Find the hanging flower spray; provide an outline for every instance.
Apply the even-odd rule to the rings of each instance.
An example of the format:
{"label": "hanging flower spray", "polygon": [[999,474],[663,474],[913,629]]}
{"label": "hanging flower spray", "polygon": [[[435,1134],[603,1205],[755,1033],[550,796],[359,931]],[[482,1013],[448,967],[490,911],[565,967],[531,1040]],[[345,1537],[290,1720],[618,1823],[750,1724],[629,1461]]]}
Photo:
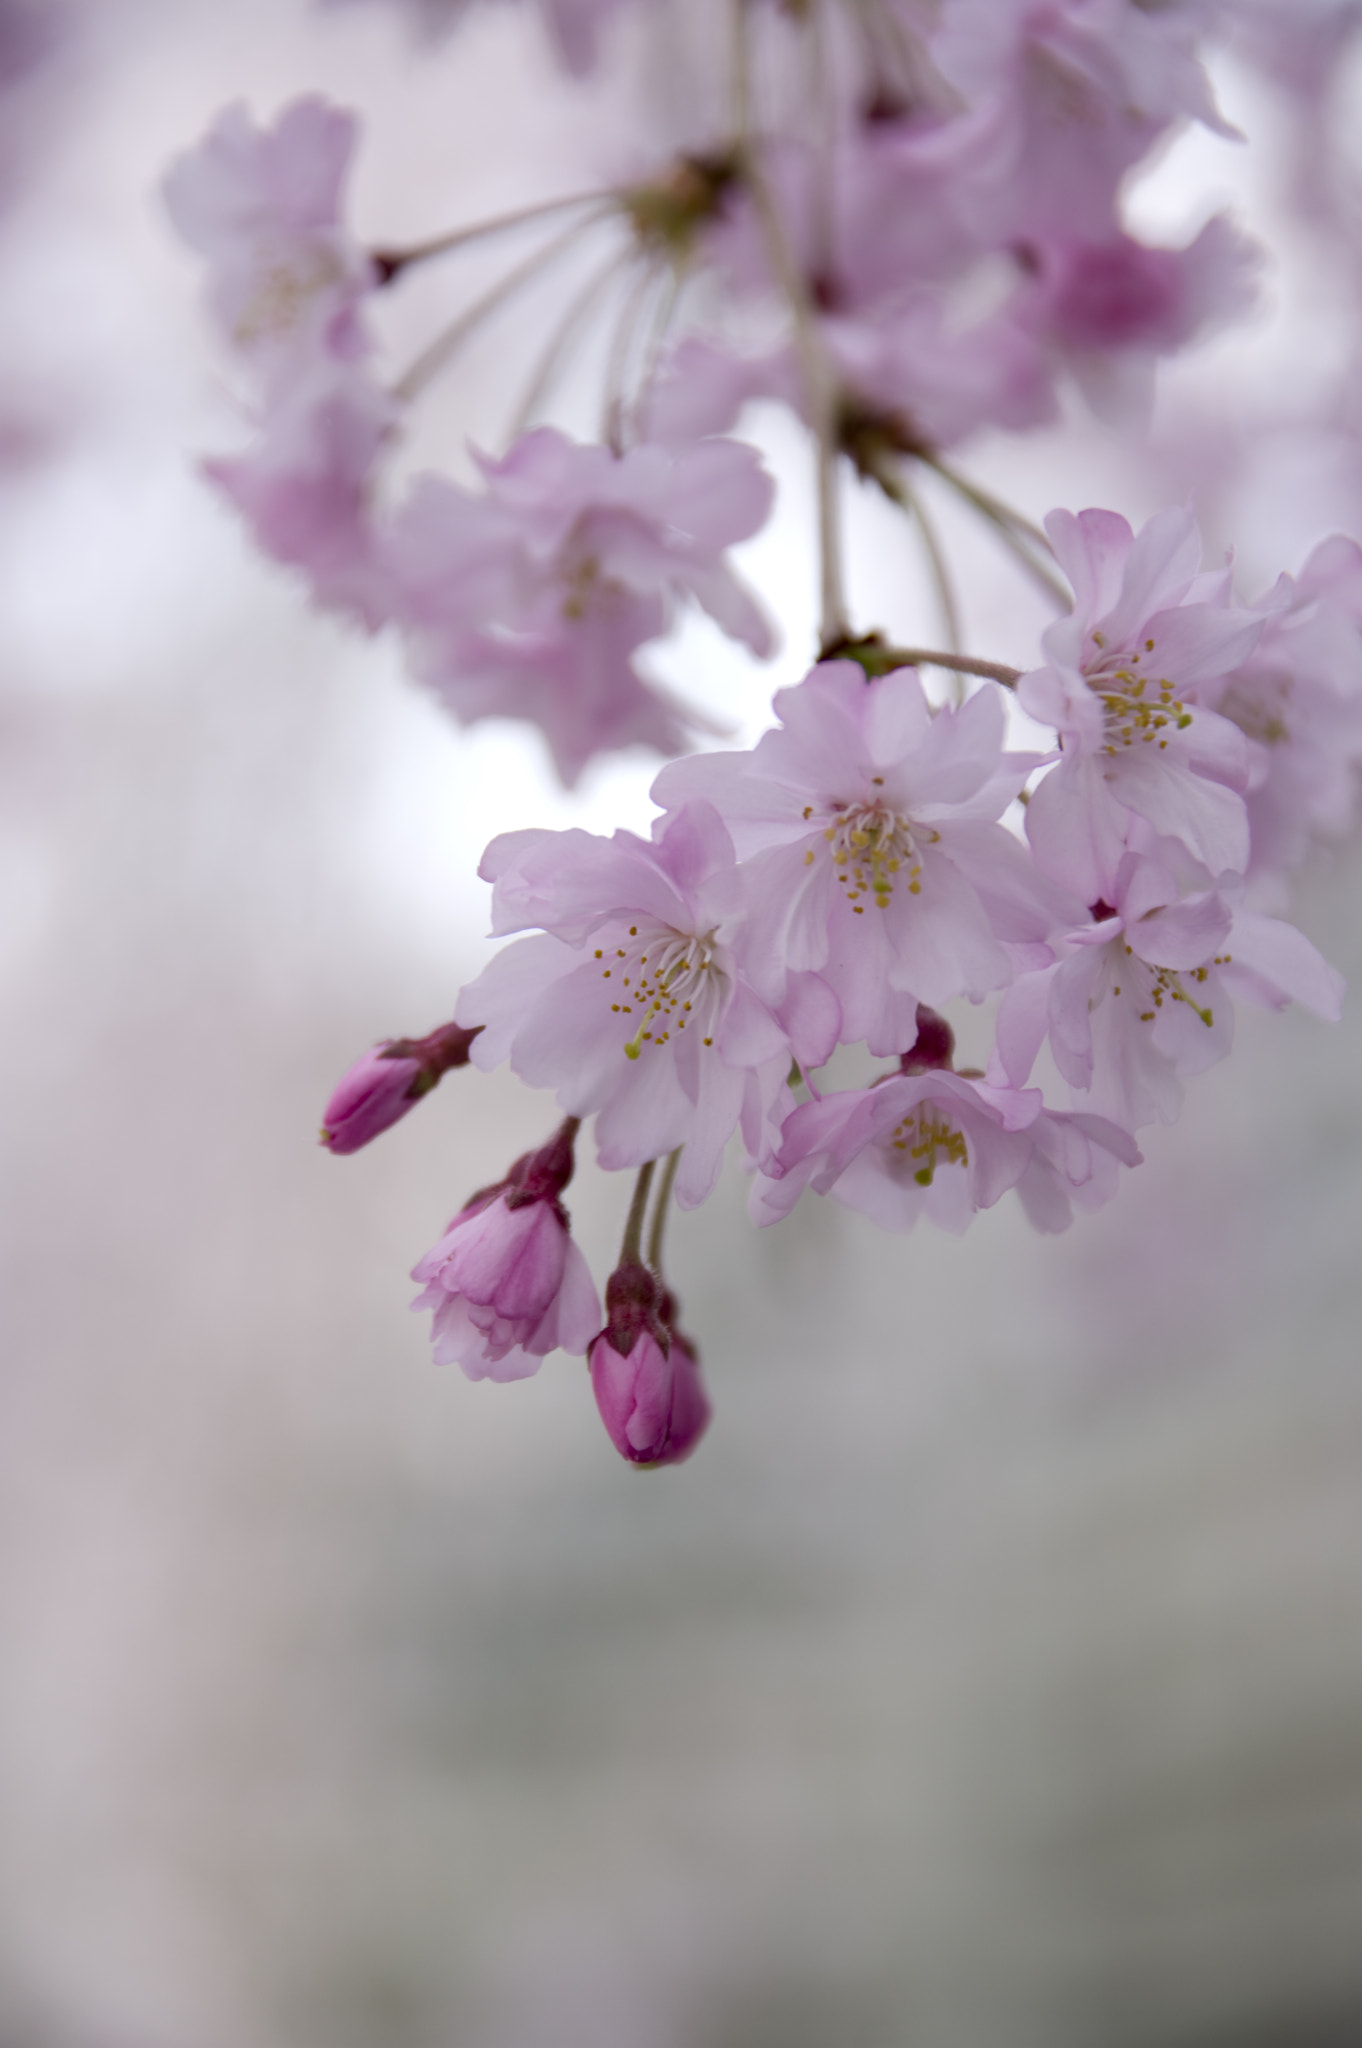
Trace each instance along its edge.
{"label": "hanging flower spray", "polygon": [[[1179,124],[1226,132],[1202,67],[1205,36],[1246,27],[1270,62],[1329,26],[1264,1],[732,0],[724,88],[696,145],[629,186],[570,193],[414,247],[360,248],[343,221],[356,117],[305,97],[264,128],[233,107],[166,178],[171,218],[208,267],[208,306],[249,390],[256,428],[246,450],[206,466],[267,554],[299,571],[317,604],[405,639],[414,672],[458,722],[511,717],[536,726],[565,785],[604,752],[642,744],[664,757],[651,836],[523,829],[494,839],[480,864],[504,946],[431,1035],[377,1046],[341,1082],[323,1119],[328,1148],[352,1152],[405,1115],[450,1069],[510,1067],[558,1100],[559,1130],[467,1202],[417,1268],[439,1358],[494,1380],[525,1376],[556,1346],[584,1356],[610,1441],[633,1464],[674,1463],[692,1451],[710,1418],[698,1360],[662,1271],[666,1213],[706,1201],[740,1132],[756,1225],[774,1224],[811,1188],[898,1232],[926,1216],[952,1232],[1010,1194],[1043,1232],[1115,1197],[1144,1125],[1177,1117],[1184,1081],[1230,1051],[1236,1001],[1339,1016],[1341,980],[1285,917],[1291,871],[1353,828],[1362,751],[1362,549],[1336,536],[1265,594],[1245,598],[1178,505],[1134,529],[1115,509],[1052,510],[1037,523],[956,467],[955,448],[986,427],[1019,434],[1054,420],[1065,386],[1103,414],[1138,419],[1159,362],[1252,303],[1259,252],[1223,217],[1182,248],[1146,247],[1128,228],[1127,179]],[[775,642],[765,606],[728,561],[771,518],[774,490],[757,450],[733,434],[753,398],[785,406],[803,423],[816,488],[819,631],[809,674],[774,697],[774,725],[750,750],[687,752],[703,720],[656,689],[637,657],[694,605],[759,657]],[[490,315],[594,239],[605,266],[565,300],[509,446],[477,455],[477,487],[426,473],[395,500],[382,481],[398,445],[419,433],[421,397]],[[1054,624],[1006,663],[963,646],[955,579],[920,484],[953,491],[1054,607]],[[900,645],[847,605],[842,512],[856,487],[882,494],[912,526],[937,592],[942,646]],[[381,361],[369,317],[376,299],[469,243],[530,232],[536,244],[399,374]],[[562,1200],[588,1122],[602,1169],[635,1175],[619,1263],[599,1301]],[[543,422],[564,358],[602,305],[618,307],[594,443]],[[590,71],[621,13],[658,33],[666,0],[539,0],[545,27],[569,73]],[[984,1067],[957,1067],[949,1007],[991,1001],[997,1030]],[[861,1086],[825,1086],[825,1065],[841,1044],[866,1049]],[[1041,752],[1012,747],[1013,704],[1049,736]],[[1064,1097],[1048,1102],[1031,1078],[1046,1046]],[[734,340],[753,310],[765,317],[763,349]]]}

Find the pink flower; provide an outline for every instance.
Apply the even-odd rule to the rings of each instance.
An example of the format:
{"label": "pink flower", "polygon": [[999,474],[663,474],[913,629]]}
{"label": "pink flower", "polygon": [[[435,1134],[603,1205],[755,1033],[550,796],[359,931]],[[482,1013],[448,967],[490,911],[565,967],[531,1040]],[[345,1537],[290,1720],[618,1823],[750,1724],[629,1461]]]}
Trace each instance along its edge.
{"label": "pink flower", "polygon": [[738,1126],[753,1156],[770,1156],[791,1062],[819,1066],[837,1041],[839,1013],[830,989],[814,975],[793,975],[781,1001],[765,1003],[750,984],[743,951],[742,889],[730,838],[712,806],[696,802],[660,822],[655,844],[621,831],[607,841],[581,831],[515,833],[492,841],[479,872],[495,882],[493,927],[500,932],[537,925],[545,933],[508,946],[459,997],[459,1022],[485,1027],[473,1050],[474,1064],[489,1070],[505,1058],[530,1085],[553,1087],[565,1112],[596,1116],[599,1160],[609,1171],[640,1165],[685,1145],[674,1190],[681,1207],[696,1207],[713,1190],[727,1140]]}
{"label": "pink flower", "polygon": [[1024,247],[1017,254],[1033,275],[1017,296],[1012,315],[1065,362],[1094,410],[1114,422],[1148,410],[1157,360],[1184,347],[1221,322],[1243,313],[1252,302],[1259,253],[1223,216],[1212,219],[1185,250],[1150,247],[1119,233],[1099,243],[1067,237]]}
{"label": "pink flower", "polygon": [[355,1153],[404,1117],[420,1098],[431,1091],[446,1072],[467,1064],[474,1033],[449,1023],[420,1040],[391,1040],[374,1047],[349,1069],[335,1088],[322,1117],[321,1143],[335,1155]]}
{"label": "pink flower", "polygon": [[370,497],[373,473],[394,429],[396,407],[359,366],[319,358],[284,390],[267,401],[260,435],[254,446],[241,455],[209,459],[204,470],[243,515],[264,553],[304,572],[315,600],[326,608],[344,612],[372,630],[384,622],[392,609],[392,590],[375,529]]}
{"label": "pink flower", "polygon": [[[896,1054],[914,1040],[919,1002],[937,1006],[961,994],[975,998],[1006,985],[1014,971],[1007,947],[1035,948],[1064,916],[1064,898],[1034,870],[1023,846],[995,820],[1023,785],[1036,757],[1004,754],[1005,716],[999,690],[987,684],[960,709],[932,713],[915,670],[899,669],[871,681],[854,661],[822,662],[801,684],[777,693],[774,706],[784,728],[766,734],[750,753],[699,754],[665,768],[654,783],[655,800],[668,805],[697,797],[715,803],[744,855],[749,912],[747,955],[756,985],[777,1001],[788,972],[818,972],[832,985],[842,1006],[844,1041],[866,1040],[875,1053]],[[1034,950],[1019,957],[1035,966]]]}
{"label": "pink flower", "polygon": [[1220,697],[1217,709],[1247,735],[1254,753],[1254,774],[1247,801],[1251,838],[1250,870],[1260,900],[1266,893],[1285,894],[1281,876],[1305,860],[1317,845],[1338,845],[1356,826],[1362,753],[1362,551],[1354,541],[1336,535],[1315,548],[1297,581],[1286,578],[1261,606],[1268,618],[1260,643]]}
{"label": "pink flower", "polygon": [[971,125],[961,124],[961,175],[967,181],[979,230],[1001,241],[1063,231],[1099,241],[1110,230],[1121,180],[1165,128],[1188,117],[1232,136],[1219,116],[1195,48],[1195,14],[1180,5],[1146,7],[1123,0],[953,0],[933,50],[941,69],[974,110]]}
{"label": "pink flower", "polygon": [[316,96],[305,96],[285,106],[272,129],[258,130],[241,103],[225,109],[203,142],[173,163],[163,186],[169,210],[179,233],[210,263],[208,294],[213,313],[230,340],[274,380],[319,352],[351,360],[365,350],[357,308],[378,280],[372,263],[341,226],[343,188],[357,133],[357,118]]}
{"label": "pink flower", "polygon": [[568,1217],[558,1196],[573,1174],[572,1119],[546,1147],[517,1161],[506,1180],[477,1194],[453,1220],[442,1239],[416,1266],[411,1277],[426,1284],[413,1308],[432,1308],[435,1363],[458,1361],[469,1378],[507,1381],[532,1375],[545,1355],[559,1347],[578,1354],[585,1352],[600,1318],[600,1307],[586,1262],[570,1237]]}
{"label": "pink flower", "polygon": [[1002,999],[997,1026],[998,1069],[1016,1086],[1024,1082],[1047,1035],[1056,1065],[1084,1109],[1096,1109],[1130,1130],[1175,1119],[1182,1101],[1181,1079],[1209,1067],[1229,1052],[1233,1036],[1233,996],[1278,1009],[1295,1000],[1330,1022],[1340,1015],[1343,981],[1296,927],[1235,906],[1219,891],[1182,894],[1177,878],[1161,861],[1131,851],[1123,857],[1108,884],[1109,896],[1093,905],[1093,922],[1070,933],[1067,957],[1049,969],[1023,979]]}
{"label": "pink flower", "polygon": [[1171,509],[1150,520],[1137,538],[1121,516],[1106,511],[1051,512],[1045,526],[1075,593],[1075,612],[1049,629],[1042,640],[1049,665],[1021,677],[1017,696],[1030,715],[1060,730],[1062,761],[1037,787],[1027,811],[1027,835],[1043,867],[1090,902],[1102,892],[1103,875],[1126,837],[1127,813],[1137,814],[1162,835],[1179,841],[1212,877],[1246,870],[1250,845],[1245,804],[1250,762],[1242,733],[1206,704],[1253,651],[1263,620],[1231,603],[1227,572],[1200,573],[1201,545],[1188,513]]}
{"label": "pink flower", "polygon": [[933,449],[945,449],[988,424],[1017,431],[1043,423],[1055,413],[1052,369],[1031,331],[1007,309],[975,325],[959,328],[939,299],[917,291],[860,314],[832,312],[821,325],[851,403],[903,418],[912,437]]}
{"label": "pink flower", "polygon": [[708,1425],[711,1413],[694,1347],[676,1328],[674,1299],[641,1264],[626,1264],[617,1269],[606,1285],[607,1324],[590,1346],[589,1360],[593,1391],[610,1440],[623,1457],[641,1468],[677,1463],[691,1454]]}
{"label": "pink flower", "polygon": [[1046,1230],[1066,1228],[1074,1196],[1093,1206],[1114,1192],[1116,1163],[1137,1164],[1140,1156],[1127,1132],[1099,1118],[1058,1118],[1044,1109],[1040,1092],[995,1086],[944,1070],[889,1076],[862,1090],[839,1092],[799,1106],[787,1119],[775,1168],[753,1184],[753,1220],[766,1224],[787,1215],[805,1186],[833,1196],[887,1229],[909,1231],[923,1215],[954,1234],[963,1232],[977,1211],[993,1206],[1006,1192],[1025,1183],[1024,1200],[1034,1222]]}
{"label": "pink flower", "polygon": [[710,440],[682,449],[642,444],[619,456],[544,428],[524,436],[500,462],[479,458],[488,489],[480,499],[439,478],[421,478],[395,523],[388,552],[418,672],[463,723],[493,715],[527,717],[543,729],[564,782],[573,783],[587,760],[604,749],[640,743],[671,753],[684,742],[672,708],[644,684],[632,661],[639,646],[669,630],[678,599],[695,599],[724,629],[759,653],[769,652],[770,634],[756,604],[722,559],[725,549],[757,530],[769,510],[772,487],[753,450],[732,441]]}

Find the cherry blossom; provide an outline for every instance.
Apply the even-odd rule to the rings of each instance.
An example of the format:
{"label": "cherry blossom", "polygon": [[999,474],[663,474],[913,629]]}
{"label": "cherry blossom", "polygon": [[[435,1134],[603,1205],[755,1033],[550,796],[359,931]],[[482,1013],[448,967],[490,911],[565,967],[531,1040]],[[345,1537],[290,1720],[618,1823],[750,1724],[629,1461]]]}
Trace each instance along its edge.
{"label": "cherry blossom", "polygon": [[639,647],[669,630],[678,600],[692,599],[757,654],[770,651],[770,631],[755,602],[722,559],[725,550],[757,529],[770,507],[771,486],[753,450],[728,440],[705,440],[684,449],[642,444],[619,456],[545,428],[525,435],[501,461],[479,458],[487,490],[480,498],[441,478],[423,477],[393,524],[386,549],[417,671],[463,723],[492,715],[528,717],[543,730],[563,781],[573,784],[587,760],[603,749],[638,743],[668,754],[683,745],[683,727],[674,709],[643,681],[632,660]]}
{"label": "cherry blossom", "polygon": [[559,1197],[572,1174],[575,1125],[570,1119],[552,1142],[517,1161],[504,1181],[480,1192],[454,1217],[440,1241],[416,1266],[411,1277],[426,1284],[412,1307],[432,1310],[435,1363],[459,1362],[468,1378],[506,1381],[533,1375],[545,1355],[560,1346],[570,1352],[585,1353],[601,1312],[585,1259],[570,1237],[568,1218]]}
{"label": "cherry blossom", "polygon": [[999,1007],[997,1047],[1000,1069],[1015,1086],[1024,1083],[1047,1035],[1056,1066],[1073,1091],[1073,1100],[1134,1130],[1155,1121],[1174,1122],[1182,1101],[1182,1079],[1216,1064],[1232,1047],[1234,996],[1276,1009],[1294,1000],[1324,1019],[1335,1022],[1341,1011],[1343,981],[1296,927],[1235,905],[1220,891],[1184,894],[1177,877],[1159,860],[1130,851],[1108,881],[1109,899],[1094,904],[1091,922],[1070,933],[1066,958],[1018,982]]}
{"label": "cherry blossom", "polygon": [[603,1423],[617,1451],[635,1466],[650,1467],[680,1462],[694,1450],[712,1415],[695,1348],[676,1328],[674,1298],[641,1263],[632,1262],[621,1265],[611,1276],[606,1289],[607,1324],[590,1346],[589,1363],[593,1390]]}
{"label": "cherry blossom", "polygon": [[355,116],[311,94],[288,104],[271,129],[257,129],[243,104],[226,108],[202,143],[173,163],[163,185],[168,208],[177,230],[209,263],[208,297],[213,314],[228,339],[273,382],[307,365],[318,351],[349,360],[366,352],[357,309],[379,279],[373,263],[353,242],[341,223],[343,189],[359,127]]}
{"label": "cherry blossom", "polygon": [[913,1040],[919,1002],[937,1006],[961,994],[976,998],[1006,985],[1014,971],[1008,947],[1044,950],[1047,934],[1064,915],[1064,897],[1038,876],[1019,842],[996,821],[1030,774],[1037,757],[1004,753],[1005,714],[999,690],[987,684],[960,709],[932,712],[916,672],[902,667],[872,680],[852,661],[831,661],[774,698],[781,728],[766,734],[750,753],[699,754],[662,770],[653,793],[663,805],[707,797],[721,812],[745,861],[749,902],[748,959],[762,992],[777,998],[790,972],[817,971],[831,983],[842,1007],[842,1038],[866,1041],[874,1053],[897,1053]]}
{"label": "cherry blossom", "polygon": [[1092,1206],[1114,1193],[1117,1161],[1133,1166],[1140,1156],[1127,1132],[1100,1118],[1064,1119],[1045,1111],[1040,1091],[1004,1088],[942,1069],[887,1076],[865,1089],[842,1091],[798,1106],[787,1120],[774,1170],[753,1183],[753,1220],[767,1224],[788,1213],[805,1187],[833,1196],[889,1230],[910,1230],[923,1215],[952,1233],[964,1232],[976,1212],[990,1207],[1027,1178],[1028,1207],[1043,1229],[1063,1229],[1070,1219],[1072,1197],[1084,1195]]}
{"label": "cherry blossom", "polygon": [[713,806],[692,802],[666,819],[652,844],[622,830],[606,840],[579,831],[515,833],[492,842],[479,872],[494,882],[494,924],[498,933],[538,925],[544,935],[517,940],[460,994],[457,1021],[484,1027],[471,1052],[474,1065],[488,1070],[506,1059],[530,1085],[553,1087],[564,1110],[581,1118],[595,1113],[598,1156],[607,1170],[642,1165],[685,1145],[675,1189],[681,1207],[694,1207],[713,1190],[727,1139],[738,1126],[753,1157],[771,1155],[792,1059],[816,1068],[838,1039],[839,1007],[824,981],[811,974],[794,974],[776,1003],[759,998],[745,967],[742,891],[731,839]]}
{"label": "cherry blossom", "polygon": [[1119,514],[1051,512],[1045,528],[1075,592],[1075,612],[1049,628],[1042,641],[1048,664],[1021,677],[1017,694],[1028,713],[1059,730],[1062,758],[1034,794],[1027,813],[1027,834],[1043,866],[1092,901],[1101,893],[1104,872],[1124,839],[1128,812],[1186,847],[1212,877],[1245,872],[1250,851],[1245,799],[1250,758],[1243,734],[1206,704],[1250,655],[1263,629],[1263,619],[1233,604],[1227,572],[1201,573],[1201,542],[1191,515],[1175,510],[1155,515],[1137,537]]}
{"label": "cherry blossom", "polygon": [[474,1033],[449,1023],[420,1040],[388,1040],[374,1047],[347,1071],[329,1098],[322,1120],[321,1141],[333,1154],[342,1155],[361,1149],[400,1120],[435,1087],[446,1072],[467,1065]]}
{"label": "cherry blossom", "polygon": [[1285,908],[1285,875],[1320,845],[1337,845],[1355,828],[1362,763],[1362,549],[1341,535],[1317,546],[1294,584],[1288,577],[1262,604],[1268,620],[1256,649],[1219,697],[1218,710],[1244,732],[1253,745],[1253,773],[1247,804],[1251,835],[1250,872],[1264,907]]}

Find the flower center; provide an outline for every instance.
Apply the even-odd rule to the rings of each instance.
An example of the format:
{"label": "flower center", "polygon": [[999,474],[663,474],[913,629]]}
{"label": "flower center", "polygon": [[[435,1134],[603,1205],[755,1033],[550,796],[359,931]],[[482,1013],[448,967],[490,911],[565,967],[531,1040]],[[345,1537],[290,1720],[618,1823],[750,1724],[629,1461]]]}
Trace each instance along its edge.
{"label": "flower center", "polygon": [[[1143,658],[1154,651],[1155,641],[1146,639],[1143,649],[1123,657],[1118,667],[1114,659],[1087,674],[1089,685],[1103,701],[1105,733],[1103,751],[1110,756],[1138,744],[1153,744],[1166,749],[1169,729],[1181,732],[1193,723],[1193,714],[1175,694],[1175,685],[1168,679],[1138,672]],[[1102,647],[1100,636],[1094,636],[1098,647]]]}
{"label": "flower center", "polygon": [[299,325],[313,299],[342,279],[343,271],[334,254],[316,248],[262,264],[259,282],[235,329],[236,339],[245,347],[272,335],[285,334]]}
{"label": "flower center", "polygon": [[968,1166],[968,1150],[964,1134],[954,1127],[935,1104],[924,1101],[907,1114],[891,1133],[888,1142],[892,1151],[900,1156],[893,1163],[912,1172],[912,1179],[923,1188],[932,1186],[939,1158],[947,1165]]}
{"label": "flower center", "polygon": [[1121,996],[1124,984],[1132,998],[1140,998],[1139,1021],[1151,1024],[1167,1002],[1186,1004],[1207,1028],[1212,1028],[1214,1020],[1212,1006],[1198,1002],[1195,991],[1207,982],[1212,968],[1230,963],[1232,955],[1221,955],[1196,968],[1179,972],[1147,962],[1135,954],[1132,947],[1122,939],[1120,960],[1114,970],[1113,995]]}
{"label": "flower center", "polygon": [[642,934],[635,924],[622,936],[633,943],[595,949],[595,959],[602,963],[602,979],[612,984],[610,1012],[631,1019],[631,1035],[622,1047],[627,1059],[639,1059],[646,1045],[665,1047],[673,1033],[691,1028],[707,1047],[713,1043],[713,1027],[725,993],[727,977],[716,959],[715,933],[685,934],[662,925]]}
{"label": "flower center", "polygon": [[[887,909],[897,880],[905,881],[910,895],[921,893],[921,867],[912,823],[881,801],[843,806],[834,813],[822,836],[830,844],[836,877],[856,915],[865,912],[863,898],[871,898],[880,909]],[[921,838],[930,839],[937,835],[919,830]],[[811,849],[805,857],[810,864],[815,856]]]}

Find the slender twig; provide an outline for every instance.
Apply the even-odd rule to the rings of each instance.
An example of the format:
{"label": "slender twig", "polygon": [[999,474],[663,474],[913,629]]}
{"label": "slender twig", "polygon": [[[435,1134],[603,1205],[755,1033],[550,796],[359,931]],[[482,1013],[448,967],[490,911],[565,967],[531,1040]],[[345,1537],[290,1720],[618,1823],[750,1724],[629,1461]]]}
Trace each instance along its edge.
{"label": "slender twig", "polygon": [[737,155],[750,192],[776,279],[791,311],[795,349],[805,401],[816,443],[820,581],[820,639],[824,647],[846,637],[847,628],[842,585],[835,380],[818,331],[806,279],[796,263],[777,207],[765,177],[751,123],[751,73],[748,40],[748,0],[733,0],[734,46],[733,75]]}
{"label": "slender twig", "polygon": [[640,1264],[642,1234],[649,1193],[656,1161],[649,1161],[639,1169],[622,1239],[619,1261],[619,1265]]}
{"label": "slender twig", "polygon": [[669,1211],[673,1187],[683,1148],[679,1147],[667,1156],[654,1207],[651,1230],[648,1239],[647,1264],[656,1277],[661,1279],[662,1252],[665,1229]]}
{"label": "slender twig", "polygon": [[656,263],[648,263],[641,270],[625,300],[615,326],[607,367],[602,404],[601,437],[617,455],[623,453],[625,402],[629,360],[647,295],[657,276]]}
{"label": "slender twig", "polygon": [[578,332],[590,313],[597,309],[615,274],[631,261],[635,252],[631,246],[612,255],[606,263],[594,270],[574,297],[552,332],[539,358],[513,422],[509,438],[513,442],[524,433],[577,339]]}
{"label": "slender twig", "polygon": [[861,641],[847,640],[829,649],[823,659],[851,659],[857,661],[869,677],[880,677],[898,668],[912,666],[929,666],[988,679],[1010,688],[1016,684],[1023,672],[1015,667],[981,658],[948,652],[890,645],[872,637]]}
{"label": "slender twig", "polygon": [[810,201],[812,268],[815,276],[831,272],[834,256],[833,214],[838,126],[824,0],[810,0],[806,21],[811,126],[816,134],[815,176]]}
{"label": "slender twig", "polygon": [[923,458],[932,469],[978,509],[1000,523],[1006,524],[1025,536],[1044,554],[1053,559],[1053,548],[1043,529],[995,494],[967,478],[934,454]]}
{"label": "slender twig", "polygon": [[908,648],[895,648],[889,651],[895,658],[895,666],[931,666],[991,680],[1009,688],[1014,687],[1022,674],[1020,670],[1009,665],[947,652]]}
{"label": "slender twig", "polygon": [[601,211],[575,223],[517,266],[455,319],[416,359],[393,387],[395,397],[409,402],[439,373],[468,335],[545,266],[566,250],[580,235],[606,217]]}
{"label": "slender twig", "polygon": [[[1045,593],[1065,611],[1072,609],[1072,598],[1063,583],[1046,563],[1053,560],[1053,551],[1043,531],[990,493],[972,483],[934,457],[923,457],[930,468],[963,497],[990,525],[1020,566]],[[1042,550],[1047,560],[1039,560],[1034,550]]]}
{"label": "slender twig", "polygon": [[915,519],[938,598],[948,646],[953,653],[959,654],[964,646],[959,606],[949,564],[934,521],[919,493],[903,477],[895,480],[902,496],[899,500]]}
{"label": "slender twig", "polygon": [[632,430],[635,437],[646,439],[651,397],[664,345],[679,304],[685,280],[682,258],[674,258],[667,272],[664,288],[658,299],[644,351],[643,364],[631,409]]}
{"label": "slender twig", "polygon": [[621,195],[609,187],[601,190],[564,196],[536,203],[476,222],[406,247],[375,249],[372,254],[386,281],[402,271],[479,240],[578,206],[619,199]]}

